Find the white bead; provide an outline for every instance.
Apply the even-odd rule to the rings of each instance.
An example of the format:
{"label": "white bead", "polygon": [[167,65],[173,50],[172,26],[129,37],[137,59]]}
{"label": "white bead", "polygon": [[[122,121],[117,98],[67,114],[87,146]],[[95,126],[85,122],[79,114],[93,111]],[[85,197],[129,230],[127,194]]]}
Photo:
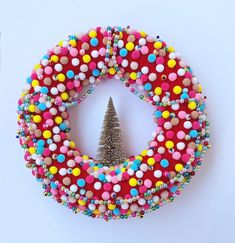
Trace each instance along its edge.
{"label": "white bead", "polygon": [[164,128],[168,130],[172,128],[172,126],[171,122],[165,122],[164,124]]}
{"label": "white bead", "polygon": [[137,204],[133,204],[130,206],[130,210],[134,212],[138,210],[138,205]]}
{"label": "white bead", "polygon": [[185,74],[185,70],[181,68],[179,70],[178,68],[177,74],[180,76],[184,76]]}
{"label": "white bead", "polygon": [[93,58],[97,58],[99,56],[99,52],[97,50],[93,50],[91,53],[91,55]]}
{"label": "white bead", "polygon": [[50,93],[53,95],[57,95],[58,93],[58,89],[56,87],[52,87],[50,90]]}
{"label": "white bead", "polygon": [[138,204],[142,206],[143,205],[147,202],[146,201],[144,198],[141,198],[138,200]]}
{"label": "white bead", "polygon": [[141,163],[140,168],[143,172],[146,172],[148,169],[148,165],[146,164],[142,164]]}
{"label": "white bead", "polygon": [[159,63],[156,67],[156,71],[160,73],[164,71],[164,65],[160,64]]}
{"label": "white bead", "polygon": [[123,59],[122,63],[120,64],[124,67],[127,67],[128,65],[128,60],[127,59]]}
{"label": "white bead", "polygon": [[53,107],[51,108],[49,109],[51,110],[49,110],[52,115],[56,115],[57,113],[57,109]]}
{"label": "white bead", "polygon": [[152,149],[148,150],[147,151],[147,156],[153,156],[154,153]]}
{"label": "white bead", "polygon": [[84,80],[86,77],[87,76],[83,73],[81,71],[78,75],[80,79],[80,80]]}
{"label": "white bead", "polygon": [[65,168],[61,168],[59,171],[59,173],[61,176],[65,176],[67,173],[67,169]]}
{"label": "white bead", "polygon": [[80,67],[80,71],[83,72],[87,72],[88,70],[88,65],[84,64],[83,63]]}
{"label": "white bead", "polygon": [[144,38],[140,38],[139,41],[139,45],[143,45],[142,46],[146,44],[146,40]]}
{"label": "white bead", "polygon": [[119,184],[117,184],[113,186],[113,191],[116,192],[116,193],[121,191],[121,188]]}
{"label": "white bead", "polygon": [[177,103],[173,104],[172,104],[171,108],[174,110],[178,110],[179,108],[179,104]]}
{"label": "white bead", "polygon": [[178,144],[176,145],[178,150],[183,150],[185,148],[185,144],[182,142],[178,142],[180,143],[176,143]]}
{"label": "white bead", "polygon": [[121,48],[124,46],[124,41],[123,40],[119,40],[118,43],[118,47]]}
{"label": "white bead", "polygon": [[192,123],[189,121],[185,121],[183,126],[185,127],[183,128],[190,129],[192,127]]}
{"label": "white bead", "polygon": [[158,95],[154,95],[153,99],[155,102],[159,102],[160,101],[160,97]]}
{"label": "white bead", "polygon": [[92,84],[96,82],[96,81],[95,77],[91,76],[89,79],[89,82]]}
{"label": "white bead", "polygon": [[101,69],[103,68],[104,64],[104,62],[100,61],[99,61],[97,65],[98,68]]}
{"label": "white bead", "polygon": [[143,66],[141,69],[142,74],[147,74],[149,72],[149,68],[147,66]]}
{"label": "white bead", "polygon": [[123,203],[122,205],[121,203],[121,208],[125,210],[129,208],[129,204],[127,203]]}
{"label": "white bead", "polygon": [[165,152],[165,148],[163,147],[159,147],[158,150],[159,155],[160,154],[164,154]]}
{"label": "white bead", "polygon": [[134,176],[134,170],[133,169],[129,169],[128,168],[127,173],[132,176],[133,174]]}
{"label": "white bead", "polygon": [[155,203],[159,202],[159,196],[155,195],[152,200],[153,200],[154,204]]}
{"label": "white bead", "polygon": [[88,206],[89,209],[93,211],[93,209],[94,211],[96,207],[95,204],[90,203]]}
{"label": "white bead", "polygon": [[70,186],[70,190],[71,192],[75,192],[79,189],[78,188],[75,184]]}
{"label": "white bead", "polygon": [[100,182],[95,182],[94,187],[95,190],[100,190],[102,186]]}
{"label": "white bead", "polygon": [[162,171],[160,170],[156,170],[155,172],[154,170],[154,175],[156,178],[160,178],[162,175]]}
{"label": "white bead", "polygon": [[54,68],[57,72],[61,72],[63,68],[63,66],[61,64],[57,63],[54,67]]}
{"label": "white bead", "polygon": [[138,170],[135,175],[136,175],[137,178],[142,178],[144,174],[143,171],[139,170]]}
{"label": "white bead", "polygon": [[66,86],[65,85],[60,83],[60,84],[57,85],[57,89],[61,92],[64,92],[66,90]]}
{"label": "white bead", "polygon": [[176,54],[173,52],[172,51],[169,55],[170,60],[171,59],[175,59],[176,58]]}
{"label": "white bead", "polygon": [[149,80],[153,82],[154,81],[157,79],[157,75],[154,73],[150,73],[149,76]]}
{"label": "white bead", "polygon": [[73,168],[75,165],[75,161],[71,159],[67,161],[67,165],[68,167]]}
{"label": "white bead", "polygon": [[54,126],[52,130],[54,134],[59,134],[60,132],[60,128],[57,126],[55,126],[55,128]]}
{"label": "white bead", "polygon": [[65,140],[63,143],[64,146],[69,147],[70,145],[70,141],[69,140]]}
{"label": "white bead", "polygon": [[80,62],[78,58],[73,58],[72,61],[72,65],[74,66],[78,66]]}
{"label": "white bead", "polygon": [[136,62],[131,62],[130,66],[132,70],[136,70],[138,67],[138,63]]}
{"label": "white bead", "polygon": [[48,64],[48,60],[47,59],[43,59],[42,58],[41,63],[43,66],[47,66]]}
{"label": "white bead", "polygon": [[53,143],[49,145],[49,150],[51,151],[55,151],[57,149],[57,145],[54,143]]}
{"label": "white bead", "polygon": [[165,137],[162,135],[158,135],[157,138],[158,141],[160,142],[164,141]]}

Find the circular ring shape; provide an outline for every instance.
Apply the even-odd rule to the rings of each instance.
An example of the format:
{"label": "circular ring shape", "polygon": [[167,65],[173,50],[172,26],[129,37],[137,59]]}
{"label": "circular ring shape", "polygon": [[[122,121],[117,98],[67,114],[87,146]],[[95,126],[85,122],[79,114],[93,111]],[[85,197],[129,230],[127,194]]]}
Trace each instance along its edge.
{"label": "circular ring shape", "polygon": [[[209,138],[208,124],[206,115],[205,98],[202,94],[202,88],[193,74],[191,68],[182,61],[179,54],[158,37],[154,38],[143,32],[134,30],[130,28],[112,27],[103,28],[98,27],[85,34],[77,35],[70,35],[66,41],[62,41],[49,51],[35,67],[27,81],[26,85],[18,104],[18,122],[19,126],[18,135],[20,143],[25,152],[25,159],[33,174],[42,185],[45,195],[51,196],[58,202],[72,209],[75,213],[81,212],[94,218],[115,219],[139,216],[143,217],[145,213],[157,209],[165,203],[173,200],[190,180],[200,166],[206,150],[210,147],[208,142]],[[139,155],[131,156],[121,164],[109,167],[82,153],[71,138],[69,124],[68,109],[82,102],[102,80],[113,78],[120,80],[133,94],[153,106],[156,129],[147,149],[142,151]]]}

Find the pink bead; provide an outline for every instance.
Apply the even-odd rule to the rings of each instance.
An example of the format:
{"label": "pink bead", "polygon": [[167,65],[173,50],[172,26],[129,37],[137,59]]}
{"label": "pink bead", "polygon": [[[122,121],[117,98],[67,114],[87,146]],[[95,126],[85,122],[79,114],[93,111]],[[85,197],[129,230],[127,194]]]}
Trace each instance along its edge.
{"label": "pink bead", "polygon": [[110,191],[112,189],[112,185],[109,183],[105,183],[103,186],[104,190],[106,191]]}
{"label": "pink bead", "polygon": [[153,158],[155,159],[155,161],[159,162],[160,161],[162,157],[161,154],[155,154]]}
{"label": "pink bead", "polygon": [[89,68],[92,70],[94,70],[96,67],[96,63],[94,62],[90,62],[89,64]]}
{"label": "pink bead", "polygon": [[76,57],[78,54],[78,50],[76,48],[72,48],[70,51],[70,55],[73,57]]}
{"label": "pink bead", "polygon": [[163,83],[162,83],[161,87],[163,91],[167,91],[169,88],[169,84],[165,82]]}
{"label": "pink bead", "polygon": [[109,200],[110,198],[110,194],[107,192],[103,192],[102,195],[103,200]]}
{"label": "pink bead", "polygon": [[38,172],[40,175],[44,175],[45,174],[44,169],[45,168],[40,167],[39,169],[38,167]]}
{"label": "pink bead", "polygon": [[114,184],[118,182],[118,180],[117,176],[113,176],[111,179],[112,183],[114,183]]}
{"label": "pink bead", "polygon": [[44,72],[49,75],[50,74],[52,73],[52,67],[48,66],[46,68],[45,66]]}
{"label": "pink bead", "polygon": [[49,112],[44,112],[43,114],[43,118],[46,119],[51,119],[52,117],[51,113]]}
{"label": "pink bead", "polygon": [[88,175],[86,178],[86,182],[89,184],[93,183],[94,179],[95,178],[91,175]]}
{"label": "pink bead", "polygon": [[80,81],[79,80],[74,80],[73,82],[75,88],[76,86],[76,88],[80,86]]}
{"label": "pink bead", "polygon": [[62,140],[66,139],[66,134],[64,132],[60,132],[59,134]]}
{"label": "pink bead", "polygon": [[67,55],[68,53],[68,49],[65,47],[64,46],[61,50],[61,54],[63,55]]}
{"label": "pink bead", "polygon": [[84,35],[81,37],[81,41],[84,42],[88,42],[89,40],[89,39],[88,35]]}
{"label": "pink bead", "polygon": [[171,73],[168,75],[168,79],[171,81],[175,81],[177,78],[177,74],[175,73]]}
{"label": "pink bead", "polygon": [[194,150],[191,148],[187,148],[186,153],[190,155],[193,155],[194,154]]}
{"label": "pink bead", "polygon": [[183,154],[181,158],[183,162],[188,162],[190,158],[190,155],[186,154]]}
{"label": "pink bead", "polygon": [[105,48],[103,47],[99,49],[99,52],[100,56],[105,56],[106,52]]}
{"label": "pink bead", "polygon": [[43,154],[45,156],[49,156],[51,153],[52,152],[48,149],[50,148],[45,148]]}
{"label": "pink bead", "polygon": [[199,122],[195,121],[194,121],[192,125],[192,128],[196,130],[200,129],[201,126]]}
{"label": "pink bead", "polygon": [[186,72],[185,74],[185,78],[187,78],[191,79],[192,77],[192,73],[190,72]]}
{"label": "pink bead", "polygon": [[144,179],[144,186],[147,186],[145,187],[150,188],[152,185],[152,181],[150,179],[146,179],[145,181]]}
{"label": "pink bead", "polygon": [[157,57],[156,60],[156,64],[164,64],[164,58],[162,57]]}
{"label": "pink bead", "polygon": [[140,77],[143,82],[144,82],[148,80],[148,75],[144,74],[142,74],[141,77]]}
{"label": "pink bead", "polygon": [[[76,163],[79,163],[83,161],[82,157],[78,156],[77,155],[74,159]],[[84,165],[82,166],[89,165],[85,163],[86,164],[82,164]],[[85,167],[84,169],[86,169]]]}
{"label": "pink bead", "polygon": [[140,194],[141,193],[145,193],[147,190],[148,189],[144,186],[140,186],[139,189]]}
{"label": "pink bead", "polygon": [[174,132],[172,131],[167,131],[166,133],[166,137],[169,138],[169,139],[174,137]]}
{"label": "pink bead", "polygon": [[196,92],[192,90],[192,91],[189,92],[189,96],[190,98],[194,98],[196,94]]}
{"label": "pink bead", "polygon": [[140,50],[143,55],[148,54],[149,50],[147,46],[142,46]]}
{"label": "pink bead", "polygon": [[186,134],[182,131],[179,131],[177,134],[177,138],[180,139],[184,139],[185,135]]}
{"label": "pink bead", "polygon": [[175,152],[172,154],[172,158],[176,160],[179,160],[181,156],[180,152]]}
{"label": "pink bead", "polygon": [[74,88],[74,83],[72,81],[68,81],[70,82],[67,82],[66,87],[70,90]]}
{"label": "pink bead", "polygon": [[142,85],[143,83],[143,82],[139,77],[136,81],[136,82],[138,85]]}
{"label": "pink bead", "polygon": [[165,120],[163,118],[159,118],[157,121],[158,125],[162,126],[164,124]]}
{"label": "pink bead", "polygon": [[155,141],[151,141],[149,145],[151,147],[156,147],[158,143]]}
{"label": "pink bead", "polygon": [[68,150],[69,149],[65,146],[61,146],[60,148],[60,152],[64,154],[66,154]]}
{"label": "pink bead", "polygon": [[178,114],[178,116],[180,119],[184,119],[186,116],[186,112],[184,111],[180,111]]}
{"label": "pink bead", "polygon": [[123,59],[121,56],[117,56],[117,58],[116,59],[118,64],[121,64]]}
{"label": "pink bead", "polygon": [[46,124],[49,126],[53,126],[54,122],[52,119],[48,119],[47,121],[46,119]]}
{"label": "pink bead", "polygon": [[140,56],[140,52],[138,50],[134,50],[131,55],[132,58],[134,59],[138,59]]}

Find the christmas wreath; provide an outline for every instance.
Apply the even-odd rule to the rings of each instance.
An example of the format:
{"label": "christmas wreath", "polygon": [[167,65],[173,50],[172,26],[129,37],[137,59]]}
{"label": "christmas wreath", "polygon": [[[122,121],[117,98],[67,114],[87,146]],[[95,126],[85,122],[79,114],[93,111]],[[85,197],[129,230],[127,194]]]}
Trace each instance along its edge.
{"label": "christmas wreath", "polygon": [[[55,200],[71,209],[76,213],[81,212],[94,218],[115,219],[139,216],[142,217],[147,212],[155,210],[167,202],[171,202],[181,191],[201,165],[205,151],[209,148],[209,136],[205,102],[205,98],[202,94],[202,88],[197,79],[192,73],[192,69],[181,60],[179,53],[175,52],[173,47],[169,46],[158,36],[152,37],[141,31],[137,31],[130,28],[112,27],[105,28],[97,27],[85,34],[75,35],[69,35],[67,40],[60,42],[46,53],[35,67],[26,83],[24,90],[18,103],[18,122],[19,126],[18,135],[20,144],[25,152],[25,159],[34,176],[41,183],[46,196],[52,196]],[[152,106],[154,119],[156,127],[148,147],[137,155],[126,156],[122,149],[118,119],[114,107],[112,99],[110,98],[99,145],[98,155],[96,159],[82,153],[70,136],[69,117],[68,110],[82,102],[86,97],[92,93],[97,85],[105,79],[114,78],[120,81],[135,95]]]}

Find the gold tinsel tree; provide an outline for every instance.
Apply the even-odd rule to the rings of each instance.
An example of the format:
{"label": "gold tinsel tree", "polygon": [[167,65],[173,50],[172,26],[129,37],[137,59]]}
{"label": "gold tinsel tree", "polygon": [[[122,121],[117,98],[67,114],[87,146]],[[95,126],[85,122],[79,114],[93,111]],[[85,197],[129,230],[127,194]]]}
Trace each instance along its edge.
{"label": "gold tinsel tree", "polygon": [[98,155],[97,154],[98,161],[104,165],[110,166],[114,165],[119,164],[125,161],[126,158],[123,149],[121,139],[121,133],[118,116],[115,110],[113,102],[111,97],[110,96],[105,116],[104,118],[102,130],[99,142]]}

